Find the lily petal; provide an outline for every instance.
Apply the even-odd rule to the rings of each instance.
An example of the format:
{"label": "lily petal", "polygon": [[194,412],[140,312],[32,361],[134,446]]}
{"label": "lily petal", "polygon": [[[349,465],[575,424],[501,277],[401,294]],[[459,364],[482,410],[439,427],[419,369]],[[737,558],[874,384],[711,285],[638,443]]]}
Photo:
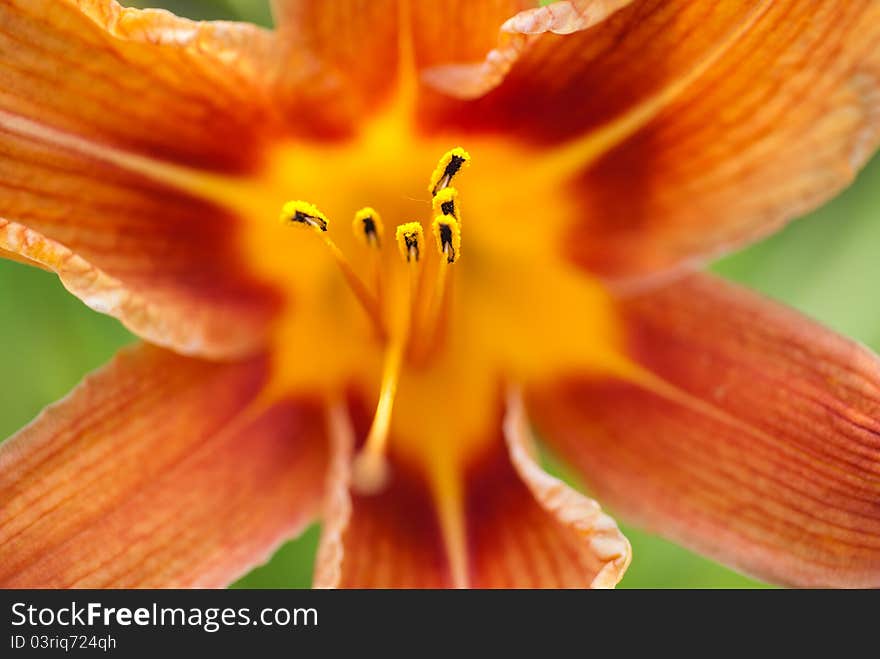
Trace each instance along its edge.
{"label": "lily petal", "polygon": [[536,4],[535,0],[482,0],[478,3],[467,0],[450,0],[438,6],[416,0],[409,0],[416,65],[421,74],[422,80],[426,79],[425,72],[453,62],[470,62],[482,58],[498,41],[498,27],[513,16],[533,10]]}
{"label": "lily petal", "polygon": [[[711,3],[659,0],[630,2],[560,2],[509,20],[502,29],[502,43],[484,63],[469,70],[484,78],[466,82],[467,67],[428,72],[428,79],[445,92],[426,99],[425,110],[430,126],[511,133],[546,147],[547,164],[572,177],[570,195],[580,199],[578,212],[572,212],[562,249],[578,264],[611,280],[624,282],[707,258],[763,236],[821,203],[849,183],[880,142],[880,8],[870,0],[824,2],[819,6],[794,0]],[[466,96],[485,93],[472,102],[449,98],[456,88]]]}
{"label": "lily petal", "polygon": [[340,0],[330,3],[313,0],[273,0],[272,5],[280,46],[279,59],[285,63],[279,85],[288,100],[288,106],[297,107],[304,99],[318,103],[315,120],[322,120],[330,130],[350,131],[367,112],[381,104],[395,87],[399,58],[399,3],[395,0]]}
{"label": "lily petal", "polygon": [[322,104],[321,114],[324,121],[334,121],[338,127],[351,129],[352,124],[387,101],[390,94],[417,83],[417,71],[439,64],[482,57],[496,43],[499,25],[510,16],[536,4],[529,0],[482,0],[476,3],[465,0],[450,0],[441,6],[410,0],[339,0],[329,3],[318,0],[273,0],[272,5],[285,63],[281,84],[291,88],[290,101],[301,102],[304,94],[308,99],[333,98],[333,105]]}
{"label": "lily petal", "polygon": [[[551,34],[562,35],[585,31],[604,21],[615,12],[629,4],[632,0],[565,0],[536,8],[533,3],[524,3],[517,13],[510,12],[501,17],[500,28],[494,35],[498,44],[483,57],[484,51],[471,52],[469,57],[463,52],[449,54],[445,61],[435,62],[435,66],[426,68],[422,78],[436,89],[456,98],[465,99],[478,99],[503,83],[514,66],[522,67],[528,60],[538,56],[533,51],[542,45],[539,36]],[[469,51],[473,51],[483,40],[474,40]]]}
{"label": "lily petal", "polygon": [[354,432],[337,416],[338,441],[337,468],[331,482],[325,524],[316,569],[316,587],[433,587],[522,588],[551,587],[612,587],[620,580],[630,560],[630,547],[612,519],[600,511],[599,505],[545,473],[534,460],[522,404],[517,396],[511,396],[503,436],[499,427],[491,453],[460,474],[462,488],[459,502],[441,498],[440,492],[453,497],[455,489],[443,491],[404,461],[392,459],[392,484],[377,496],[350,495],[348,462]]}
{"label": "lily petal", "polygon": [[[254,284],[249,296],[249,283],[229,281],[223,268],[235,268],[236,258],[224,264],[216,262],[207,267],[184,252],[185,246],[173,241],[198,227],[171,231],[165,236],[149,235],[150,220],[124,219],[113,233],[93,234],[73,228],[77,237],[68,241],[79,248],[77,252],[37,231],[0,217],[0,256],[53,271],[58,274],[64,286],[94,310],[117,317],[134,333],[185,354],[225,357],[252,352],[260,346],[275,306],[274,295],[268,290]],[[214,229],[207,229],[201,243],[195,235],[193,244],[203,251],[211,242],[222,243],[223,237]],[[105,240],[117,247],[99,254],[97,245]],[[149,251],[167,253],[167,262],[157,263]],[[165,220],[180,215],[179,208],[170,205]],[[43,199],[48,204],[61,208],[62,200]],[[94,240],[95,247],[88,246],[79,239]],[[137,226],[138,235],[126,234]],[[105,268],[96,267],[95,261],[105,264]],[[68,211],[78,218],[77,211],[72,208]],[[135,275],[129,268],[140,269]],[[0,203],[7,198],[0,194]]]}
{"label": "lily petal", "polygon": [[698,275],[620,304],[627,325],[632,356],[644,370],[625,378],[568,377],[552,385],[537,385],[528,395],[531,412],[543,437],[578,469],[600,498],[619,513],[675,541],[750,574],[773,582],[802,586],[880,586],[880,360],[865,349],[772,302],[709,276]]}
{"label": "lily petal", "polygon": [[[631,560],[631,547],[612,518],[603,512],[597,502],[574,490],[545,472],[535,460],[536,449],[520,392],[513,389],[508,396],[504,433],[511,461],[517,473],[544,512],[550,516],[537,526],[553,527],[543,569],[555,573],[556,585],[563,587],[578,587],[607,588],[614,587],[622,578]],[[529,585],[542,586],[553,579],[541,576]],[[566,551],[571,555],[565,560],[553,559],[553,553]],[[540,571],[542,564],[530,559],[530,570]],[[504,562],[507,556],[499,555],[495,559]],[[524,534],[535,530],[526,528]]]}
{"label": "lily petal", "polygon": [[11,0],[0,4],[0,201],[0,249],[57,271],[69,288],[96,309],[117,315],[130,329],[153,342],[184,352],[213,356],[238,355],[258,348],[275,298],[248,273],[235,243],[237,222],[229,213],[172,189],[174,178],[199,165],[234,173],[254,167],[268,130],[279,125],[266,98],[270,77],[260,68],[271,49],[270,34],[251,26],[185,21],[165,12],[123,9],[110,0]]}
{"label": "lily petal", "polygon": [[213,587],[225,585],[268,556],[281,542],[299,533],[311,520],[320,503],[326,460],[322,421],[309,403],[294,401],[265,404],[259,397],[267,370],[263,359],[220,365],[177,356],[143,344],[122,352],[107,366],[87,378],[68,397],[44,411],[30,426],[0,445],[0,547],[0,584],[5,587]]}
{"label": "lily petal", "polygon": [[280,117],[268,98],[274,76],[272,33],[244,23],[190,21],[161,10],[123,9],[115,0],[5,0],[0,6],[0,51],[2,90],[0,105],[5,113],[30,120],[96,143],[173,162],[228,171],[246,169],[265,142],[268,127],[277,128]]}
{"label": "lily petal", "polygon": [[315,565],[314,588],[444,588],[451,584],[440,531],[425,482],[395,462],[393,466],[393,476],[388,487],[377,495],[360,496],[351,492],[351,461],[358,431],[353,427],[347,403],[339,402],[330,409],[328,417],[333,453],[326,494],[321,538]]}

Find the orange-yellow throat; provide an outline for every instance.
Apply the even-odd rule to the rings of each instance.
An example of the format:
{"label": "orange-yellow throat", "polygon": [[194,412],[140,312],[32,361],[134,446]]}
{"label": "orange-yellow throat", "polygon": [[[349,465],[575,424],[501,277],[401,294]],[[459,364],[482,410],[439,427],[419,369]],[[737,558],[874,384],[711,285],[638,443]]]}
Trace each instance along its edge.
{"label": "orange-yellow throat", "polygon": [[313,204],[300,200],[286,202],[282,208],[280,218],[282,224],[315,236],[326,248],[372,327],[374,339],[384,346],[384,352],[378,404],[365,444],[354,465],[353,484],[362,492],[380,491],[387,481],[388,471],[385,457],[394,403],[404,361],[417,366],[426,362],[439,352],[443,335],[442,328],[448,321],[448,273],[461,254],[461,232],[456,190],[452,185],[453,179],[469,164],[470,156],[459,147],[444,154],[431,177],[428,189],[431,195],[433,250],[428,244],[422,224],[416,220],[397,225],[394,236],[402,268],[397,266],[387,244],[383,222],[378,212],[371,207],[364,207],[353,214],[352,231],[366,255],[368,279],[362,278],[353,264],[329,234],[330,219]]}
{"label": "orange-yellow throat", "polygon": [[[270,395],[312,394],[334,399],[353,388],[377,406],[365,455],[383,456],[387,451],[424,473],[455,472],[479,455],[497,435],[487,430],[497,421],[499,395],[504,383],[541,380],[568,371],[621,371],[629,368],[621,349],[622,338],[612,301],[602,285],[571,265],[562,254],[567,232],[580,209],[566,193],[569,172],[540,150],[496,137],[451,135],[424,137],[394,109],[367,124],[349,142],[277,144],[259,173],[245,180],[181,170],[161,177],[234,210],[242,219],[243,256],[260,278],[280,290],[286,301],[272,331],[273,376]],[[467,149],[449,149],[451,140],[466,142]],[[382,466],[373,469],[380,484]]]}

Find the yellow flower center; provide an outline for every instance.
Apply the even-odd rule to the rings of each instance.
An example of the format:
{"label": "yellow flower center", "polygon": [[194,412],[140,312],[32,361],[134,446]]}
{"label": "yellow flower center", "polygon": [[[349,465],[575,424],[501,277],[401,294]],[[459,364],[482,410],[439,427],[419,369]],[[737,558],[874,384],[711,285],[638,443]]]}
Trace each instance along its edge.
{"label": "yellow flower center", "polygon": [[[271,335],[273,378],[268,397],[301,396],[334,399],[354,391],[377,407],[374,423],[397,458],[426,474],[439,492],[457,488],[461,471],[498,438],[486,428],[496,429],[501,389],[506,382],[534,382],[572,372],[622,373],[630,368],[622,349],[622,332],[608,291],[563,257],[571,221],[583,210],[569,190],[571,168],[558,157],[504,137],[454,134],[424,135],[413,122],[411,108],[395,103],[347,141],[279,143],[268,155],[262,170],[246,180],[177,170],[158,174],[191,192],[233,209],[241,219],[242,258],[259,278],[281,290],[285,299]],[[465,173],[447,177],[445,160],[426,184],[426,177],[450,144],[466,144],[474,163]],[[298,224],[310,232],[286,230],[276,222],[280,209],[291,199],[304,200]],[[392,331],[407,319],[405,342]]]}
{"label": "yellow flower center", "polygon": [[382,488],[387,476],[385,457],[393,405],[404,360],[415,368],[423,367],[438,350],[441,328],[448,319],[448,269],[457,261],[461,252],[460,218],[456,204],[457,192],[451,185],[454,177],[469,163],[470,157],[462,148],[458,147],[444,154],[431,177],[428,187],[432,197],[432,210],[436,214],[431,225],[436,247],[433,258],[425,243],[425,233],[421,222],[411,221],[397,225],[395,236],[400,257],[408,272],[405,286],[393,286],[401,274],[384,256],[383,243],[384,227],[379,213],[369,206],[355,212],[352,228],[362,247],[367,249],[372,286],[364,281],[328,233],[330,221],[314,204],[300,200],[289,201],[281,208],[281,224],[316,235],[326,246],[356,298],[371,321],[376,335],[386,345],[379,399],[375,414],[364,448],[355,463],[354,484],[362,491],[373,492]]}

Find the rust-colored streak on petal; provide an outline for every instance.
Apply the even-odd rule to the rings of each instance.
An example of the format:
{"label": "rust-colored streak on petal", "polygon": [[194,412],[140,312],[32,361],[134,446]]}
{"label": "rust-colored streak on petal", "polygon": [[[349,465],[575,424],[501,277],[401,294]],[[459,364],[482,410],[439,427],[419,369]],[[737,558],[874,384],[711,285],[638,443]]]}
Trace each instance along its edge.
{"label": "rust-colored streak on petal", "polygon": [[[556,35],[541,23],[539,33],[521,24],[521,41],[529,45],[502,67],[503,81],[475,101],[461,101],[438,93],[425,98],[422,119],[427,129],[453,128],[509,134],[547,148],[546,166],[572,178],[568,194],[580,200],[562,249],[580,265],[611,280],[624,282],[711,256],[764,235],[819,204],[847,184],[880,142],[880,7],[870,0],[806,3],[795,0],[703,3],[680,0],[644,0],[619,8],[585,30]],[[540,159],[533,159],[529,168],[540,168]],[[584,4],[598,9],[602,2]]]}
{"label": "rust-colored streak on petal", "polygon": [[574,376],[530,392],[530,412],[544,438],[576,466],[603,501],[631,519],[709,556],[772,582],[804,586],[880,586],[880,361],[863,348],[778,305],[702,274],[621,303],[621,311],[631,330],[631,354],[646,370],[644,375],[629,380]]}
{"label": "rust-colored streak on petal", "polygon": [[392,458],[392,476],[389,486],[379,494],[363,495],[349,491],[349,484],[339,470],[334,473],[336,479],[328,485],[330,498],[325,506],[326,519],[315,571],[315,587],[326,588],[446,588],[452,585],[436,515],[425,479]]}
{"label": "rust-colored streak on petal", "polygon": [[87,378],[70,396],[49,408],[25,429],[0,446],[0,543],[0,582],[5,587],[213,587],[225,585],[254,565],[265,560],[282,541],[297,534],[312,518],[320,501],[326,454],[319,411],[305,401],[262,402],[258,397],[267,372],[263,359],[223,365],[183,358],[153,347],[140,346],[123,351],[112,363]]}
{"label": "rust-colored streak on petal", "polygon": [[436,112],[427,119],[474,129],[502,131],[515,130],[521,138],[551,144],[583,135],[613,120],[675,82],[729,35],[732,29],[752,15],[756,0],[718,10],[718,18],[709,22],[712,8],[704,4],[659,0],[643,0],[639,2],[597,2],[577,3],[581,9],[570,12],[559,11],[572,3],[561,2],[513,17],[502,25],[502,39],[523,44],[493,88],[471,100],[456,100],[448,95],[455,88],[449,84],[445,99],[435,96],[427,108]]}
{"label": "rust-colored streak on petal", "polygon": [[427,481],[422,474],[399,460],[394,454],[390,455],[390,480],[387,487],[377,494],[360,494],[351,487],[351,457],[356,444],[362,444],[370,424],[370,415],[359,396],[331,404],[325,412],[333,454],[327,480],[321,540],[315,565],[314,586],[318,588],[444,588],[452,585],[440,530]]}
{"label": "rust-colored streak on petal", "polygon": [[343,538],[344,553],[339,580],[334,586],[349,588],[443,588],[451,585],[440,532],[429,492],[424,479],[408,470],[395,460],[392,464],[393,476],[390,484],[382,493],[375,495],[359,495],[353,492],[351,518]]}
{"label": "rust-colored streak on petal", "polygon": [[601,512],[597,504],[545,473],[534,461],[523,410],[515,397],[508,408],[504,438],[499,427],[495,429],[498,439],[489,453],[468,471],[465,509],[470,557],[470,586],[477,588],[566,588],[611,587],[619,581],[629,562],[629,545],[612,520]]}

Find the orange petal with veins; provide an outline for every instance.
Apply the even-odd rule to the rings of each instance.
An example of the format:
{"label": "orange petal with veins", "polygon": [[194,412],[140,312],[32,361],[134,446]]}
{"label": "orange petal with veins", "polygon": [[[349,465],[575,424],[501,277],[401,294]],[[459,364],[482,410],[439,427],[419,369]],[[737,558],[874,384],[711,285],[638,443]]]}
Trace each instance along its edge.
{"label": "orange petal with veins", "polygon": [[267,403],[258,398],[267,372],[263,359],[220,365],[182,357],[143,344],[125,351],[0,447],[0,583],[4,587],[222,587],[266,559],[280,543],[298,534],[313,518],[321,502],[327,455],[321,416],[309,402],[292,400]]}
{"label": "orange petal with veins", "polygon": [[273,0],[272,4],[279,41],[278,57],[282,65],[279,88],[285,107],[298,108],[304,101],[315,104],[315,118],[323,123],[329,135],[351,133],[368,113],[382,104],[396,87],[399,56],[399,3],[394,0],[337,0],[333,2],[314,0]]}
{"label": "orange petal with veins", "polygon": [[0,249],[1,253],[57,271],[67,287],[94,308],[114,315],[142,337],[184,353],[228,357],[258,350],[275,307],[275,293],[258,283],[243,262],[237,243],[238,220],[227,212],[176,191],[153,175],[168,163],[234,172],[253,169],[259,159],[259,148],[281,124],[269,99],[272,34],[252,26],[186,21],[163,11],[123,9],[109,0],[58,1],[18,0],[0,4]]}
{"label": "orange petal with veins", "polygon": [[[585,268],[615,282],[632,283],[646,275],[701,261],[764,236],[823,202],[849,183],[880,142],[880,5],[870,0],[805,3],[796,0],[700,3],[681,0],[597,1],[561,2],[514,17],[501,28],[499,46],[481,63],[426,71],[427,79],[441,92],[423,98],[426,130],[460,129],[510,135],[545,147],[546,164],[571,177],[568,196],[578,200],[559,250]],[[540,168],[542,158],[535,158],[529,167]]]}
{"label": "orange petal with veins", "polygon": [[597,495],[616,512],[679,543],[757,577],[777,583],[811,587],[880,587],[880,360],[865,349],[772,302],[709,276],[699,275],[622,302],[631,356],[645,370],[634,377],[561,376],[555,384],[536,386],[528,393],[530,410],[542,437],[580,472]]}
{"label": "orange petal with veins", "polygon": [[189,21],[162,10],[140,10],[120,7],[114,0],[7,0],[0,5],[0,127],[5,133],[10,116],[27,119],[94,143],[163,160],[225,171],[239,171],[249,169],[272,130],[279,130],[282,118],[267,96],[272,89],[274,38],[271,32],[243,23]]}
{"label": "orange petal with veins", "polygon": [[416,65],[421,79],[425,81],[425,72],[436,67],[458,62],[470,62],[481,58],[498,43],[498,27],[513,15],[535,8],[535,0],[483,0],[476,2],[469,0],[450,0],[439,5],[413,0],[409,0]]}

